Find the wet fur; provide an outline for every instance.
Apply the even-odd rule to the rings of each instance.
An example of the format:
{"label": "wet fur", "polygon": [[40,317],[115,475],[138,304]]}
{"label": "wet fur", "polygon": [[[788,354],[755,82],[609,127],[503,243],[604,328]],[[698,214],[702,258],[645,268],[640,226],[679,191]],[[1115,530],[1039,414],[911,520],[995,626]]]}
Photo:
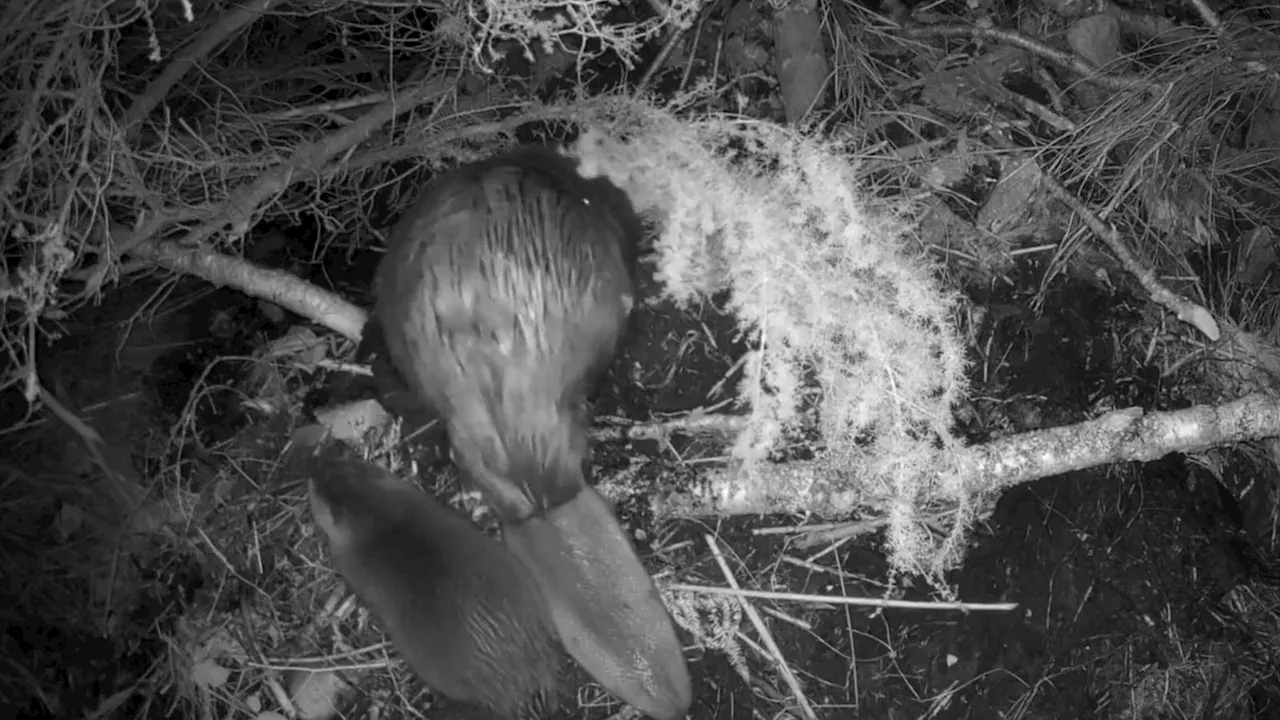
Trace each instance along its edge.
{"label": "wet fur", "polygon": [[641,225],[626,195],[609,181],[582,179],[573,161],[547,149],[525,147],[460,167],[439,177],[396,227],[377,275],[376,321],[386,343],[390,362],[408,388],[446,420],[455,459],[466,477],[481,490],[504,521],[523,519],[572,499],[584,485],[588,426],[587,395],[611,363],[634,301],[636,256]]}
{"label": "wet fur", "polygon": [[563,652],[548,620],[545,604],[529,572],[502,545],[486,536],[470,522],[416,488],[374,464],[332,449],[294,461],[294,472],[308,480],[315,521],[328,538],[334,565],[365,604],[376,614],[398,651],[427,685],[449,699],[479,706],[501,720],[522,720],[548,717],[559,707]]}

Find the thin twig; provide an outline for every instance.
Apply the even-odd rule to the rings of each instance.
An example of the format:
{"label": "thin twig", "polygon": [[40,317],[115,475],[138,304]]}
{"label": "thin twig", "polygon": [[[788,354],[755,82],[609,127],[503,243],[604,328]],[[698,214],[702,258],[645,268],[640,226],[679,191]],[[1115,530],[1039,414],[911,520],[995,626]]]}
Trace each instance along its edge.
{"label": "thin twig", "polygon": [[[644,94],[656,75],[665,65],[674,50],[682,40],[691,24],[686,22],[672,29],[668,40],[658,55],[646,70],[636,87],[633,95],[638,97]],[[700,4],[697,14],[701,15],[704,10]]]}
{"label": "thin twig", "polygon": [[1089,81],[1104,87],[1127,90],[1150,87],[1154,84],[1149,79],[1138,76],[1102,73],[1095,65],[1073,53],[1057,49],[1040,40],[1017,31],[1002,29],[955,25],[941,26],[915,26],[902,30],[903,35],[913,38],[946,37],[980,38],[1019,47],[1047,60],[1071,69]]}
{"label": "thin twig", "polygon": [[[738,600],[773,658],[780,672],[796,700],[804,717],[810,720],[816,720],[816,716],[805,695],[803,690],[776,643],[771,633],[754,607],[742,594],[738,594]],[[735,591],[742,592],[735,578],[712,535],[706,534],[704,538],[717,562],[727,582]]]}
{"label": "thin twig", "polygon": [[971,603],[893,600],[881,598],[862,598],[839,596],[830,596],[741,589],[735,585],[731,588],[673,583],[667,587],[674,592],[680,591],[716,595],[729,595],[738,597],[821,604],[902,609],[980,611],[1007,612],[1017,609],[1018,603]]}

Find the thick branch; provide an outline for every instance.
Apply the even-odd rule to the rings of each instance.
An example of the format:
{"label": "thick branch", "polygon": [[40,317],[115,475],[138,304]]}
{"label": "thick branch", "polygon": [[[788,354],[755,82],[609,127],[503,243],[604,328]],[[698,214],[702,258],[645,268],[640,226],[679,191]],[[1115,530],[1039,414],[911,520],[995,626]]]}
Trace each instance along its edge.
{"label": "thick branch", "polygon": [[217,285],[231,286],[247,294],[269,301],[325,326],[355,341],[359,342],[367,314],[361,308],[334,294],[321,289],[285,271],[263,267],[246,260],[229,256],[200,246],[189,248],[173,243],[145,243],[135,249],[134,254],[167,268],[195,275]]}
{"label": "thick branch", "polygon": [[[970,446],[951,459],[939,454],[935,467],[957,467],[973,489],[998,490],[1024,482],[1100,465],[1132,461],[1152,461],[1173,452],[1193,452],[1228,443],[1280,436],[1280,398],[1256,394],[1218,406],[1199,406],[1174,412],[1146,413],[1140,408],[1121,409],[1085,423],[1010,436],[981,446]],[[823,517],[846,516],[858,510],[863,494],[851,489],[840,472],[819,460],[718,470],[697,478],[695,487],[670,488],[654,500],[655,513],[677,517],[810,512]],[[608,493],[615,499],[623,492],[616,489]]]}

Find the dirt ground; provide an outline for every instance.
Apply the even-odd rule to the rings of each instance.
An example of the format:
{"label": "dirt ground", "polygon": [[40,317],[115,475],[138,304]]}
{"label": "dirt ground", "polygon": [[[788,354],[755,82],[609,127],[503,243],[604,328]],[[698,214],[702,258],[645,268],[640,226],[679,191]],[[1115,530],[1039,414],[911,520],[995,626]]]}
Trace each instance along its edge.
{"label": "dirt ground", "polygon": [[[1007,491],[974,537],[966,563],[949,578],[964,602],[1017,602],[1017,611],[1005,613],[778,607],[793,620],[772,625],[784,655],[801,678],[820,717],[932,718],[1280,717],[1275,680],[1256,681],[1279,669],[1280,655],[1265,622],[1248,630],[1254,592],[1275,603],[1279,568],[1266,550],[1275,533],[1264,502],[1248,517],[1234,498],[1258,467],[1241,451],[1228,451],[1219,479],[1181,454],[1143,465],[1108,467],[1039,480]],[[986,357],[974,363],[974,402],[966,429],[972,440],[1080,421],[1098,408],[1135,406],[1169,410],[1193,404],[1185,389],[1163,385],[1158,368],[1138,363],[1152,324],[1143,303],[1074,279],[1050,292],[1039,317],[1026,308],[1041,271],[1029,262],[1002,292],[970,290],[970,300],[991,310],[983,338]],[[687,412],[706,400],[731,363],[731,323],[707,307],[696,316],[651,307],[640,314],[624,360],[659,375],[682,338],[694,338],[669,380],[623,391],[621,415]],[[803,571],[779,561],[786,556],[818,555],[826,549],[794,550],[785,536],[752,536],[752,528],[792,525],[794,517],[737,518],[714,526],[716,533],[757,581],[757,588],[818,595],[883,596],[887,568],[875,537],[845,545],[819,562],[839,573]],[[768,665],[749,655],[750,681],[741,678],[721,655],[693,653],[701,689],[694,718],[765,716],[789,702],[787,689]],[[704,553],[690,552],[679,561],[680,574],[717,578]],[[902,599],[931,600],[929,589],[908,584]],[[1247,670],[1239,655],[1260,655],[1258,668]],[[601,454],[626,456],[628,448],[604,446]],[[698,454],[681,448],[673,453],[692,463]]]}

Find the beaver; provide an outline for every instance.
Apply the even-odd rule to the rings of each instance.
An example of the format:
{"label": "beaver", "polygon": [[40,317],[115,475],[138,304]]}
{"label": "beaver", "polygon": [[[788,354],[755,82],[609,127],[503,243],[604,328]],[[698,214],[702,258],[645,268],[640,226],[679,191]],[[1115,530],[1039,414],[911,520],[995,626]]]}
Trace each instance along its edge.
{"label": "beaver", "polygon": [[692,702],[691,681],[674,626],[652,582],[610,508],[588,484],[588,398],[614,358],[634,304],[641,223],[627,195],[607,179],[584,179],[573,160],[547,148],[521,147],[440,175],[397,224],[377,273],[374,310],[364,348],[384,344],[386,355],[373,367],[382,377],[383,394],[401,408],[419,402],[442,418],[463,480],[480,491],[502,522],[509,549],[533,572],[565,648],[598,682],[621,699],[661,720],[682,717]]}
{"label": "beaver", "polygon": [[549,148],[523,146],[439,175],[395,227],[375,279],[375,307],[370,332],[385,342],[389,367],[397,379],[445,422],[455,462],[504,521],[521,520],[572,499],[585,484],[590,418],[586,399],[612,363],[635,301],[637,257],[642,225],[627,195],[608,179],[584,179],[573,160]]}
{"label": "beaver", "polygon": [[565,653],[548,618],[546,603],[529,571],[502,544],[490,538],[468,520],[379,465],[360,458],[333,442],[313,450],[303,450],[291,463],[293,475],[307,480],[314,519],[328,540],[334,565],[355,593],[379,619],[395,647],[425,684],[450,700],[479,708],[497,720],[540,720],[555,716],[560,706]]}
{"label": "beaver", "polygon": [[549,605],[554,624],[565,648],[601,685],[642,712],[658,720],[678,720],[686,715],[692,703],[692,683],[676,630],[659,593],[608,505],[593,487],[587,486],[573,499],[538,516],[503,526],[505,545],[531,569]]}

